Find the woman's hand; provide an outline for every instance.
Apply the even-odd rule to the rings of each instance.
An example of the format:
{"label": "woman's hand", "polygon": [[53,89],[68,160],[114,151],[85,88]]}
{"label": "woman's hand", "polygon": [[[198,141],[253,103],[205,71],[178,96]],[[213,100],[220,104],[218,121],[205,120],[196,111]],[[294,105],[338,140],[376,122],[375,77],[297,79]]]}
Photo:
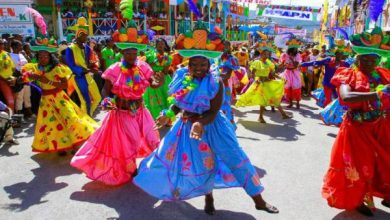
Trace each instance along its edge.
{"label": "woman's hand", "polygon": [[190,138],[196,139],[197,140],[201,140],[202,136],[203,136],[204,130],[203,125],[199,122],[194,122],[192,125],[190,133]]}
{"label": "woman's hand", "polygon": [[168,124],[170,120],[168,117],[162,115],[157,118],[155,123],[154,130],[160,129],[162,127]]}

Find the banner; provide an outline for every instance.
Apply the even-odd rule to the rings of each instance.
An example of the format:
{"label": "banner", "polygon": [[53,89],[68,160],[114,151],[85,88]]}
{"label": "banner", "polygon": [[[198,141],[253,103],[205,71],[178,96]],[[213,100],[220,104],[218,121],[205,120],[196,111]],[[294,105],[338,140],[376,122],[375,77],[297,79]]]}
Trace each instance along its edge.
{"label": "banner", "polygon": [[300,30],[293,28],[283,27],[279,26],[275,26],[275,30],[276,34],[281,34],[289,32],[292,33],[297,36],[305,37],[307,32],[306,29],[300,29]]}
{"label": "banner", "polygon": [[21,23],[28,22],[32,22],[32,19],[30,15],[25,12],[26,8],[30,6],[29,5],[28,3],[22,4],[16,4],[18,3],[12,4],[8,4],[0,3],[0,22],[7,22],[18,23],[23,22]]}
{"label": "banner", "polygon": [[267,17],[271,17],[289,19],[299,20],[310,21],[315,21],[317,17],[317,15],[311,12],[306,11],[302,11],[283,9],[274,9],[270,7],[266,7],[264,10],[260,10],[259,12],[259,16]]}
{"label": "banner", "polygon": [[34,26],[32,18],[29,14],[25,12],[26,8],[30,6],[30,3],[16,3],[12,4],[0,3],[0,33],[20,34],[22,35],[35,36]]}

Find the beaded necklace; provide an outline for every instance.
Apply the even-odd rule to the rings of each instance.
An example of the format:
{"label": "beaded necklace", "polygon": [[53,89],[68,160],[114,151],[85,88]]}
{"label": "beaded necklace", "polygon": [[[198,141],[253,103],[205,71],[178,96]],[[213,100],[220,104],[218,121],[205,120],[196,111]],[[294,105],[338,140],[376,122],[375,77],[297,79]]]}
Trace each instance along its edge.
{"label": "beaded necklace", "polygon": [[157,53],[156,57],[156,61],[157,65],[164,67],[165,67],[166,63],[167,65],[168,59],[168,55],[167,53],[163,53],[162,55],[159,53]]}
{"label": "beaded necklace", "polygon": [[174,104],[178,101],[183,99],[186,95],[198,87],[198,83],[196,83],[191,75],[186,75],[184,78],[183,82],[182,80],[182,88],[181,88],[176,92],[169,96],[167,100],[169,104],[170,105]]}
{"label": "beaded necklace", "polygon": [[126,85],[130,87],[134,90],[138,90],[139,89],[139,85],[141,82],[141,77],[137,65],[135,65],[131,68],[129,68],[129,66],[123,59],[120,65],[120,66],[120,67],[122,74],[126,76]]}

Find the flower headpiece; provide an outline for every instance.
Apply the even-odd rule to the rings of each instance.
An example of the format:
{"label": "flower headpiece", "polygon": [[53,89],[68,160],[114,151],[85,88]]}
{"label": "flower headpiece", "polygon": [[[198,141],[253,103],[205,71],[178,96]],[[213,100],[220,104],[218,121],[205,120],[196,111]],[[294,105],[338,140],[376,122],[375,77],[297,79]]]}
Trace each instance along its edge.
{"label": "flower headpiece", "polygon": [[219,58],[224,50],[224,43],[223,45],[224,40],[221,29],[218,27],[214,28],[214,32],[209,32],[205,24],[201,21],[197,21],[193,31],[188,31],[184,34],[180,34],[176,39],[175,43],[180,55],[184,57],[188,57],[201,56],[214,59],[215,58]]}
{"label": "flower headpiece", "polygon": [[141,30],[138,30],[137,24],[132,20],[133,16],[133,0],[121,0],[120,5],[120,9],[123,17],[128,20],[127,26],[115,31],[112,35],[113,40],[118,48],[123,50],[126,49],[131,49],[131,48],[139,50],[146,50],[149,43],[149,39],[148,34]]}
{"label": "flower headpiece", "polygon": [[274,46],[271,41],[261,41],[259,42],[258,43],[258,49],[261,51],[266,51],[264,50],[271,52],[275,52],[274,47]]}
{"label": "flower headpiece", "polygon": [[379,27],[375,27],[371,32],[371,33],[364,32],[359,34],[351,35],[350,40],[353,45],[352,49],[358,54],[361,55],[365,55],[374,54],[380,56],[389,57],[390,55],[390,35],[386,34],[383,33],[381,28]]}

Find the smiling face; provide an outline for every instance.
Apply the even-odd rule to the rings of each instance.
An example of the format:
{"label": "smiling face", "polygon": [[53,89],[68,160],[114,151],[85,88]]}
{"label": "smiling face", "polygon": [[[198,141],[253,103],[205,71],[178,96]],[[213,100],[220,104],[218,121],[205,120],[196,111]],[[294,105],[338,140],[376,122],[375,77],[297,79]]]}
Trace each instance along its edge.
{"label": "smiling face", "polygon": [[189,59],[189,71],[194,77],[199,78],[203,78],[208,72],[210,67],[210,63],[208,59],[204,57],[194,57]]}
{"label": "smiling face", "polygon": [[358,59],[359,63],[359,71],[360,69],[363,73],[368,74],[372,73],[377,65],[377,61],[378,57],[377,55],[360,55]]}
{"label": "smiling face", "polygon": [[50,62],[50,60],[51,56],[49,52],[45,51],[39,51],[38,54],[38,61],[39,65],[43,66],[47,66]]}
{"label": "smiling face", "polygon": [[124,58],[125,62],[132,66],[133,65],[134,65],[137,58],[137,54],[138,50],[133,48],[129,49],[122,50],[123,60]]}

